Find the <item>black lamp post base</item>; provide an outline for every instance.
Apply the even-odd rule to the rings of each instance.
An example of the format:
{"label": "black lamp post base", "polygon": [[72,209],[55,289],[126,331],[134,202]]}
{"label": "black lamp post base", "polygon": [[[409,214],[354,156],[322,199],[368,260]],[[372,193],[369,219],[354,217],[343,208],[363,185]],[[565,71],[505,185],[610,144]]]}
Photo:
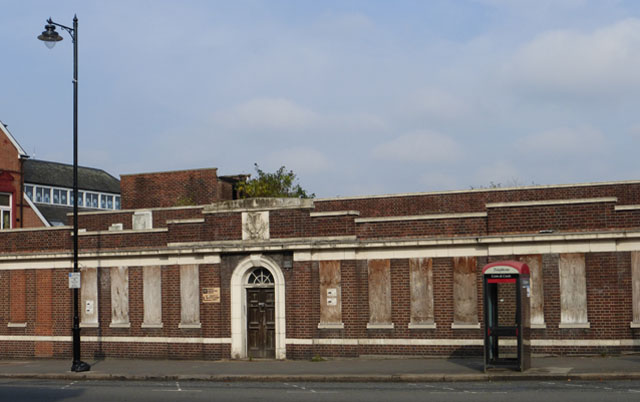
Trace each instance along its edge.
{"label": "black lamp post base", "polygon": [[72,365],[71,370],[73,372],[81,372],[90,371],[91,366],[87,363],[82,361],[74,361]]}

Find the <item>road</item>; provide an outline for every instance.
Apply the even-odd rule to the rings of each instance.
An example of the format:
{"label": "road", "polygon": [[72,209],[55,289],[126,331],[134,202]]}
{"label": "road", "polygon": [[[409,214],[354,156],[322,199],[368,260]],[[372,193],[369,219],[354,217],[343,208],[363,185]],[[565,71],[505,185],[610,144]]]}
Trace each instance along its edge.
{"label": "road", "polygon": [[234,402],[251,401],[347,401],[351,402],[396,401],[508,401],[565,402],[578,401],[582,402],[610,400],[636,402],[640,400],[640,381],[590,382],[553,381],[535,382],[413,383],[253,383],[232,382],[226,383],[204,382],[181,382],[85,381],[21,380],[3,378],[0,382],[0,401],[89,401],[93,402],[108,401],[230,401]]}

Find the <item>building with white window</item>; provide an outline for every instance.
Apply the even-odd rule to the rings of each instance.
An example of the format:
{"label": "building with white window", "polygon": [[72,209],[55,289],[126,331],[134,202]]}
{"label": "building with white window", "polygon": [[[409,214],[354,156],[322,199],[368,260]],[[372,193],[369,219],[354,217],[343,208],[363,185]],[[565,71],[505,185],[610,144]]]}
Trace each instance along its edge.
{"label": "building with white window", "polygon": [[[67,164],[31,159],[2,122],[0,122],[0,229],[9,229],[60,226],[67,224],[67,215],[73,211],[73,166]],[[78,182],[79,190],[78,205],[81,211],[100,210],[120,210],[120,181],[103,170],[89,167],[78,167]]]}
{"label": "building with white window", "polygon": [[[73,211],[73,167],[70,165],[52,162],[28,159],[24,161],[24,192],[28,200],[33,203],[51,226],[58,226],[65,225],[67,221],[66,216]],[[78,206],[83,210],[120,210],[120,181],[102,170],[93,168],[78,167]]]}

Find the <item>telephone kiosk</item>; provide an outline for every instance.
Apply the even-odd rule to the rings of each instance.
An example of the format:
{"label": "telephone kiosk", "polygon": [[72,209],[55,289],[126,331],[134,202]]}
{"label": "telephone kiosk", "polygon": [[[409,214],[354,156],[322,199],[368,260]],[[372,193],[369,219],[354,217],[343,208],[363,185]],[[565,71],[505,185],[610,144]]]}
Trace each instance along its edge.
{"label": "telephone kiosk", "polygon": [[484,361],[485,373],[488,369],[499,368],[507,368],[524,371],[530,368],[531,361],[530,342],[530,272],[527,264],[516,261],[501,261],[488,264],[483,269],[484,319]]}

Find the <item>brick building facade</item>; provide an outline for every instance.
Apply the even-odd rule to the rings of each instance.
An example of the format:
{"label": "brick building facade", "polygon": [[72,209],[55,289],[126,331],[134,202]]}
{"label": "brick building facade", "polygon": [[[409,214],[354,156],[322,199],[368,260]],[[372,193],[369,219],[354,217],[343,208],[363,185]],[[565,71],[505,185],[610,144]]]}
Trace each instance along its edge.
{"label": "brick building facade", "polygon": [[[31,159],[5,126],[0,120],[0,230],[60,226],[67,224],[67,214],[73,212],[73,166],[67,164]],[[78,205],[80,210],[120,210],[120,181],[101,169],[78,166]]]}
{"label": "brick building facade", "polygon": [[[533,353],[616,353],[640,350],[640,185],[638,181],[321,199],[281,199],[215,200],[197,205],[175,206],[176,194],[145,204],[143,186],[172,189],[167,182],[184,173],[164,174],[139,179],[123,176],[122,203],[138,209],[81,213],[79,219],[80,266],[82,271],[81,316],[83,353],[86,358],[103,356],[120,357],[219,359],[255,357],[308,358],[313,356],[410,355],[481,355],[483,340],[482,266],[496,260],[513,259],[527,262],[531,270],[532,342]],[[71,349],[71,294],[66,280],[71,268],[71,227],[0,231],[0,357],[70,356]],[[217,188],[200,193],[198,185],[181,187],[192,200],[224,192],[211,171],[203,170],[193,176]]]}

